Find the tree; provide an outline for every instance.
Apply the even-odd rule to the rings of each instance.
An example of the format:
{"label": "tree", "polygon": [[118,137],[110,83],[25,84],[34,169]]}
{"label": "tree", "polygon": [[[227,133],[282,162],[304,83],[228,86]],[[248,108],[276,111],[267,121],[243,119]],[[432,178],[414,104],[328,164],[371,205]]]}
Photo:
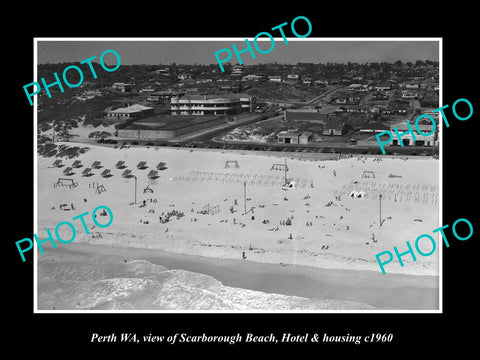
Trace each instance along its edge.
{"label": "tree", "polygon": [[420,60],[416,60],[415,65],[415,67],[421,67],[425,65],[424,61]]}

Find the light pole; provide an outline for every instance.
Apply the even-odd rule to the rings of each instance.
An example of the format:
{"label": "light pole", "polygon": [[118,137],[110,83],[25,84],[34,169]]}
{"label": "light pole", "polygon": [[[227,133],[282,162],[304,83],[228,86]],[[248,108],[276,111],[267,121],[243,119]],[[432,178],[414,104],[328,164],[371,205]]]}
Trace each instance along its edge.
{"label": "light pole", "polygon": [[248,213],[246,211],[246,182],[244,182],[244,214]]}
{"label": "light pole", "polygon": [[136,205],[136,201],[137,187],[137,177],[134,175],[133,174],[135,181],[135,188],[134,201],[134,205]]}
{"label": "light pole", "polygon": [[380,220],[379,224],[380,228],[382,226],[381,207],[381,202],[382,196],[380,193],[379,198],[379,220]]}

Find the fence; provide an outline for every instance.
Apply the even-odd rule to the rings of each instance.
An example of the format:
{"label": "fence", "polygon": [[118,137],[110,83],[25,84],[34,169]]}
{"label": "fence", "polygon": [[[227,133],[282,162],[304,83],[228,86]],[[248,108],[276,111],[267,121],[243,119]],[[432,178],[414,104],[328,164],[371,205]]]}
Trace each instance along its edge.
{"label": "fence", "polygon": [[[232,184],[236,184],[240,185],[244,183],[251,186],[279,187],[285,184],[285,180],[284,176],[278,175],[253,174],[245,173],[230,173],[218,172],[196,171],[190,171],[188,175],[182,176],[176,176],[171,179],[175,181],[194,183],[209,183]],[[295,182],[295,186],[304,188],[313,186],[313,179],[294,177],[288,178],[290,182]]]}
{"label": "fence", "polygon": [[365,194],[365,199],[378,199],[380,194],[382,195],[382,200],[395,202],[421,204],[428,205],[438,205],[439,197],[437,186],[433,185],[418,184],[398,183],[390,183],[367,180],[358,181],[344,185],[340,191],[335,191],[335,196],[344,196],[348,197],[352,191],[363,191]]}

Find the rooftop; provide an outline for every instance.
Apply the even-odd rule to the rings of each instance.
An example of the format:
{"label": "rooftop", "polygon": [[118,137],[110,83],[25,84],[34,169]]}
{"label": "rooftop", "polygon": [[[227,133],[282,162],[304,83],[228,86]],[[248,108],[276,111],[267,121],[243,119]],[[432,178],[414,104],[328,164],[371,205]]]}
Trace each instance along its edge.
{"label": "rooftop", "polygon": [[286,120],[312,120],[325,121],[328,119],[328,115],[315,112],[290,111],[286,111]]}
{"label": "rooftop", "polygon": [[153,108],[151,107],[144,106],[139,104],[135,104],[130,106],[109,111],[111,113],[134,113],[143,111],[148,110],[153,110]]}

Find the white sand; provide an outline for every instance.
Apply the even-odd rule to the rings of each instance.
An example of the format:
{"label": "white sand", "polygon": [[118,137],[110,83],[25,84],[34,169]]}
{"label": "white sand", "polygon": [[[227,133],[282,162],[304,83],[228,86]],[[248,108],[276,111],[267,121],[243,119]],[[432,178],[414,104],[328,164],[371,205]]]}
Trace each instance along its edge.
{"label": "white sand", "polygon": [[[73,221],[77,230],[76,241],[129,247],[161,249],[168,252],[211,257],[240,259],[243,251],[248,259],[256,262],[294,264],[333,269],[365,270],[380,271],[374,255],[397,246],[401,252],[406,249],[405,241],[413,243],[420,234],[428,234],[439,225],[439,206],[431,203],[425,204],[389,199],[382,200],[382,218],[387,220],[379,228],[379,199],[351,199],[343,195],[339,202],[334,197],[354,181],[361,181],[366,187],[394,184],[432,186],[438,187],[438,159],[387,159],[377,162],[372,158],[358,161],[357,157],[336,161],[306,161],[287,159],[289,177],[313,180],[314,187],[299,187],[286,191],[279,187],[247,184],[247,208],[254,207],[254,212],[243,215],[243,178],[237,177],[237,183],[219,183],[220,178],[234,178],[232,174],[258,175],[283,177],[283,172],[270,170],[273,163],[284,163],[283,158],[227,152],[161,148],[142,148],[118,149],[89,145],[90,150],[78,158],[84,166],[73,170],[76,174],[70,177],[79,183],[74,189],[52,186],[59,177],[67,177],[61,172],[76,159],[63,159],[64,168],[51,168],[55,158],[38,157],[38,234],[40,238],[46,238],[45,227],[53,230],[60,221],[72,221],[72,217],[101,205],[109,206],[115,216],[110,227],[90,229],[103,237],[87,236],[79,220]],[[405,266],[401,267],[397,261],[386,266],[387,273],[438,275],[438,250],[430,257],[417,256],[416,263],[408,256],[404,257]],[[137,177],[137,205],[128,205],[134,201],[134,179],[125,179],[120,176],[124,169],[116,169],[115,164],[122,159]],[[211,172],[209,182],[178,181],[178,177],[188,177],[191,171]],[[162,160],[169,169],[159,172],[160,178],[149,181],[146,174]],[[183,212],[185,216],[162,224],[158,216],[173,210]],[[93,171],[96,175],[83,178],[81,172],[96,160],[101,161],[104,168]],[[198,214],[206,204],[219,205],[220,211],[213,215]],[[104,185],[107,191],[97,195],[89,185],[94,182]],[[240,168],[224,168],[226,160],[237,160]],[[363,170],[374,171],[376,179],[362,179]],[[59,209],[61,203],[74,204],[76,210],[64,211]],[[99,174],[106,168],[110,169],[113,177],[103,179]],[[292,226],[283,226],[278,223],[293,215]],[[139,170],[135,167],[139,161],[146,161],[149,169]],[[60,233],[66,239],[70,238],[70,229],[62,226]],[[157,199],[142,208],[142,200]],[[149,194],[142,191],[148,185],[154,192]],[[92,218],[86,216],[87,225],[93,226]],[[399,178],[387,177],[392,173],[403,177]],[[373,232],[377,242],[371,241]],[[279,231],[268,231],[277,226]],[[232,205],[236,213],[229,212]],[[325,207],[331,200],[334,205]],[[99,216],[99,222],[107,220]],[[268,218],[269,224],[261,223]]]}

